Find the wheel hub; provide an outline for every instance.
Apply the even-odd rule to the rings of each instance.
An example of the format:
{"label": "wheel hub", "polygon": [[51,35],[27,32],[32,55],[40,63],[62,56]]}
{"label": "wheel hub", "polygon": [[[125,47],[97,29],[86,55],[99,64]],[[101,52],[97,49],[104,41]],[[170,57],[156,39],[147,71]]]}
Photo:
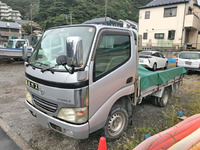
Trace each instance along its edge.
{"label": "wheel hub", "polygon": [[125,120],[123,114],[119,113],[114,113],[116,114],[113,114],[109,121],[108,126],[108,131],[110,135],[115,136],[119,134],[123,130],[124,126],[125,122],[124,124]]}

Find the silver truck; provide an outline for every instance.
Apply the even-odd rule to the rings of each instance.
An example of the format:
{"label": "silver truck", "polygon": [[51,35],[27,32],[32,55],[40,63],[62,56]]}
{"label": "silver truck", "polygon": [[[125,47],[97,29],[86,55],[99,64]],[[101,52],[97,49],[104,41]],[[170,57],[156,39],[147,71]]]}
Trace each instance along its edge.
{"label": "silver truck", "polygon": [[[144,68],[138,68],[138,44],[137,33],[134,29],[97,25],[71,25],[51,28],[45,32],[35,48],[30,59],[25,61],[26,73],[26,98],[25,102],[32,115],[36,117],[39,124],[71,137],[78,139],[83,139],[88,138],[90,134],[101,129],[103,135],[108,139],[116,139],[120,137],[126,129],[131,119],[134,115],[132,111],[135,105],[139,104],[147,96],[154,96],[154,104],[161,106],[165,106],[168,101],[169,95],[176,90],[179,86],[183,76],[183,72],[176,73],[173,77],[168,79],[162,83],[160,79],[156,79],[159,75],[149,72],[151,74],[149,79],[145,74],[149,71]],[[161,70],[162,79],[165,80],[166,73]],[[24,58],[27,59],[27,51],[24,47]],[[156,84],[151,81],[155,79]],[[177,72],[174,70],[168,72]]]}
{"label": "silver truck", "polygon": [[7,46],[5,47],[0,47],[0,58],[12,58],[21,59],[23,55],[22,52],[22,48],[25,43],[27,45],[28,55],[29,57],[31,54],[32,50],[32,46],[30,46],[29,41],[26,39],[10,39],[8,42]]}

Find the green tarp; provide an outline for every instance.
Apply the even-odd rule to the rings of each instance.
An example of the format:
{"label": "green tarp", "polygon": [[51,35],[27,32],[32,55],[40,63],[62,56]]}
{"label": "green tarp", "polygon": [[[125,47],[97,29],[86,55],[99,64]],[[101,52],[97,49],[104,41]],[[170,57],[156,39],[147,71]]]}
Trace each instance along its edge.
{"label": "green tarp", "polygon": [[159,71],[153,72],[155,71],[151,71],[147,69],[140,65],[139,66],[138,71],[138,75],[141,79],[140,83],[140,87],[141,89],[145,89],[155,85],[164,84],[168,81],[174,78],[179,75],[184,74],[186,73],[186,69],[185,71],[184,67],[178,67],[165,70]]}

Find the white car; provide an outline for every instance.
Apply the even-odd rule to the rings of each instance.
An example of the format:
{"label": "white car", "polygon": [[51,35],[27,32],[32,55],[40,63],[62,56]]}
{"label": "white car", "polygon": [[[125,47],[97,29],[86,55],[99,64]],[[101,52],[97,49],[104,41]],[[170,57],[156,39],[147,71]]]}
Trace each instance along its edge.
{"label": "white car", "polygon": [[168,59],[166,58],[165,57],[161,52],[157,51],[143,51],[139,53],[139,64],[140,64],[145,67],[148,68],[149,68],[155,71],[156,70],[160,68],[164,68],[166,69],[168,65]]}
{"label": "white car", "polygon": [[176,66],[181,66],[185,67],[185,69],[190,71],[191,70],[196,71],[200,71],[200,52],[192,51],[182,51],[184,52],[180,52],[177,59]]}

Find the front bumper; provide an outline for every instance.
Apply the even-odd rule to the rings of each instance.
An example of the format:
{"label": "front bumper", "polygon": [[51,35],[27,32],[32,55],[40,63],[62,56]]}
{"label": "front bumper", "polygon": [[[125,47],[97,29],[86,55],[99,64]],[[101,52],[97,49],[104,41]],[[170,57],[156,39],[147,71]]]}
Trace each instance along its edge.
{"label": "front bumper", "polygon": [[33,115],[37,118],[37,122],[41,125],[47,128],[50,128],[56,131],[73,138],[78,139],[85,139],[89,137],[89,124],[87,123],[79,125],[76,125],[65,122],[47,115],[34,107],[25,100],[26,104],[26,105]]}

